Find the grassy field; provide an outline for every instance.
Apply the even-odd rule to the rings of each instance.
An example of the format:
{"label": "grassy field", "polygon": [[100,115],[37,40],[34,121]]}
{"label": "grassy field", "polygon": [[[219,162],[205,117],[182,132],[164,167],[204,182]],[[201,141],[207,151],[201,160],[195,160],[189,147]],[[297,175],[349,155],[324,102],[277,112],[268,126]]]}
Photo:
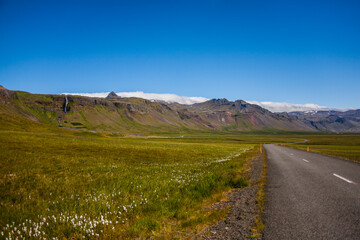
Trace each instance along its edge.
{"label": "grassy field", "polygon": [[359,161],[360,151],[360,135],[324,135],[249,133],[233,134],[217,132],[192,132],[180,137],[173,133],[156,137],[139,137],[108,132],[94,132],[58,128],[23,119],[17,119],[2,113],[0,117],[0,150],[1,154],[0,171],[0,238],[61,239],[65,238],[78,239],[100,238],[107,239],[125,238],[132,239],[152,236],[159,239],[186,238],[195,234],[206,226],[225,216],[226,209],[220,211],[209,210],[209,206],[223,198],[223,193],[233,188],[246,186],[250,159],[258,154],[260,143],[296,142],[300,139],[310,139],[307,143],[290,146],[303,149],[310,145],[310,150]]}
{"label": "grassy field", "polygon": [[226,212],[205,211],[203,207],[220,200],[223,192],[235,187],[243,187],[247,185],[244,172],[247,161],[258,153],[258,144],[243,140],[228,138],[126,138],[115,135],[101,134],[81,131],[48,129],[43,131],[0,131],[0,150],[1,154],[0,177],[0,188],[1,193],[0,206],[1,237],[42,239],[47,238],[55,239],[70,238],[79,239],[86,238],[131,238],[153,236],[160,238],[179,238],[194,234],[203,226],[223,216]]}
{"label": "grassy field", "polygon": [[294,144],[286,145],[289,147],[295,148],[303,150],[307,150],[307,146],[311,152],[314,152],[342,158],[358,162],[360,162],[360,134],[323,134],[321,135],[303,135],[298,137],[301,138],[308,139],[309,141],[305,143],[299,144]]}

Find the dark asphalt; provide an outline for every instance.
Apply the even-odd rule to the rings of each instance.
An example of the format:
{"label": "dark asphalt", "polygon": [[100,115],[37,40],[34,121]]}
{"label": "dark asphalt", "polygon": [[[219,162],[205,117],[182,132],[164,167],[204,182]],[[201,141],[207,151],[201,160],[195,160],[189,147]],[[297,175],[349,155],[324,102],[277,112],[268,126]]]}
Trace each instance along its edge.
{"label": "dark asphalt", "polygon": [[[264,221],[266,227],[264,231],[264,239],[269,240],[292,239],[360,239],[360,164],[344,160],[274,145],[265,145],[267,156],[267,164],[268,168],[266,189],[267,199]],[[335,174],[351,181],[350,183],[333,175]]]}

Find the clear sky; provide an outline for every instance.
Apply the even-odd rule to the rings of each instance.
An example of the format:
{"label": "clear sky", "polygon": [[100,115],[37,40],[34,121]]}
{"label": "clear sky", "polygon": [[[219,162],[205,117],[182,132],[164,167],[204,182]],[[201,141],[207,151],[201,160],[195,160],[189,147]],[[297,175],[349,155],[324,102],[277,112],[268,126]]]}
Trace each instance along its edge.
{"label": "clear sky", "polygon": [[360,0],[312,1],[211,0],[123,1],[55,0],[37,1],[0,0],[0,84],[9,89],[40,93],[130,91],[142,91],[152,93],[172,93],[184,96],[197,96],[209,98],[220,98],[297,103],[312,103],[332,107],[360,107]]}

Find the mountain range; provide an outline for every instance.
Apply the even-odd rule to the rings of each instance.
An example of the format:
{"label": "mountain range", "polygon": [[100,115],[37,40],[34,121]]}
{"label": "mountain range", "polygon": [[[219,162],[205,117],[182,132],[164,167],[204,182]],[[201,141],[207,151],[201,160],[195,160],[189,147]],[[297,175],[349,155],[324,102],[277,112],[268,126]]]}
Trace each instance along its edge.
{"label": "mountain range", "polygon": [[242,100],[230,101],[226,99],[212,99],[204,102],[188,105],[158,101],[152,101],[140,98],[128,98],[120,97],[112,91],[106,98],[97,98],[69,95],[34,94],[20,91],[12,91],[0,86],[0,118],[2,128],[13,127],[22,121],[33,121],[60,127],[139,134],[199,131],[234,132],[243,132],[264,131],[268,132],[289,131],[319,131],[345,133],[360,132],[360,110],[351,110],[343,112],[337,111],[318,111],[306,112],[274,113],[259,106]]}

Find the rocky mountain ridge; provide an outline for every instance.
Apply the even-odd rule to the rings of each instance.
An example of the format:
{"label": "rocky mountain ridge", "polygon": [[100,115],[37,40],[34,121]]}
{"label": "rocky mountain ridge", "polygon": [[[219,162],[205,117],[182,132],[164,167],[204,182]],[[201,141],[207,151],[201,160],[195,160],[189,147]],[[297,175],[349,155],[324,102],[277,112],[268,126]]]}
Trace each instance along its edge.
{"label": "rocky mountain ridge", "polygon": [[248,103],[242,100],[230,101],[226,99],[212,99],[205,102],[188,105],[152,101],[139,98],[126,98],[118,97],[113,91],[105,98],[95,98],[67,95],[53,95],[33,94],[25,92],[8,90],[2,87],[0,91],[0,113],[7,116],[10,120],[19,117],[56,126],[64,127],[133,133],[174,132],[199,131],[238,132],[261,131],[321,131],[344,132],[360,132],[360,110],[354,110],[342,113],[333,113],[328,114],[320,113],[315,116],[302,113],[273,113],[257,105]]}
{"label": "rocky mountain ridge", "polygon": [[334,132],[346,132],[346,130],[354,130],[354,132],[360,132],[357,130],[360,126],[360,109],[356,110],[349,110],[344,112],[340,111],[335,111],[331,110],[327,111],[305,112],[290,112],[289,115],[301,120],[306,120],[310,122],[317,130],[324,130]]}

